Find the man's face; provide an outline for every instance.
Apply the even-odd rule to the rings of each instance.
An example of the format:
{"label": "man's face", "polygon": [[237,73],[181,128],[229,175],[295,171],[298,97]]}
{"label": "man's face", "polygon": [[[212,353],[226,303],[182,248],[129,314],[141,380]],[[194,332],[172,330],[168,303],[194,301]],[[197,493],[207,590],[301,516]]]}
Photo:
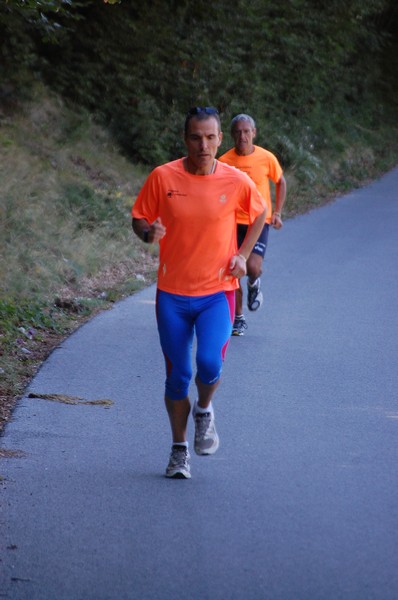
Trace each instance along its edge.
{"label": "man's face", "polygon": [[185,142],[187,149],[189,161],[199,170],[205,170],[211,168],[219,147],[222,141],[222,132],[219,131],[219,126],[216,118],[211,116],[198,120],[195,116],[190,120],[185,138]]}
{"label": "man's face", "polygon": [[233,128],[232,135],[234,142],[236,152],[240,155],[247,155],[252,153],[254,149],[253,145],[253,141],[255,137],[256,133],[256,129],[251,126],[249,122],[245,120],[241,120],[236,123]]}

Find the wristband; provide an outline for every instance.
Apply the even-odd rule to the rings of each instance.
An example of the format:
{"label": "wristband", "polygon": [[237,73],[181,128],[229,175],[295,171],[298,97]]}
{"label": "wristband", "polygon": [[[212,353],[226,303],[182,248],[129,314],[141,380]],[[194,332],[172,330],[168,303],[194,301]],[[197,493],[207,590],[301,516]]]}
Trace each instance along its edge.
{"label": "wristband", "polygon": [[279,217],[280,219],[281,217],[281,213],[279,212],[274,211],[273,215],[274,213],[274,215]]}
{"label": "wristband", "polygon": [[240,257],[245,261],[246,264],[247,260],[243,255],[239,253],[239,254],[236,255]]}

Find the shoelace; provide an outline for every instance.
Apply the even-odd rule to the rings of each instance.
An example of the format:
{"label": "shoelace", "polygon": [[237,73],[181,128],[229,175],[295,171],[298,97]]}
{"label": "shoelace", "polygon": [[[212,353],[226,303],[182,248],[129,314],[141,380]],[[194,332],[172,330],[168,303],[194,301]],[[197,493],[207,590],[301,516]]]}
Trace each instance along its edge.
{"label": "shoelace", "polygon": [[173,448],[171,455],[171,460],[174,466],[175,465],[185,464],[188,458],[188,453],[186,449],[184,448],[178,449],[180,448]]}
{"label": "shoelace", "polygon": [[211,423],[211,413],[204,413],[200,415],[198,413],[195,417],[196,426],[196,432],[198,437],[202,438],[206,438],[206,435],[210,427]]}

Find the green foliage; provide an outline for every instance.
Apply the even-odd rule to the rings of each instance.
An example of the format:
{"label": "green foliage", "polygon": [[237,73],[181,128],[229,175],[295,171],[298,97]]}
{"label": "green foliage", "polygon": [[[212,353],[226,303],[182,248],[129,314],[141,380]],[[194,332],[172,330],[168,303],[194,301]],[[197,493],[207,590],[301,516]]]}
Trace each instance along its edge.
{"label": "green foliage", "polygon": [[[145,173],[128,163],[119,153],[108,133],[93,123],[86,111],[64,107],[62,102],[39,86],[36,97],[30,101],[10,119],[2,124],[0,131],[0,178],[2,182],[0,197],[0,235],[2,242],[2,251],[0,255],[0,298],[9,295],[21,298],[47,296],[51,298],[60,288],[79,288],[86,277],[94,277],[101,271],[120,265],[120,278],[134,263],[141,243],[132,236],[130,211],[134,196]],[[105,290],[100,288],[98,294]]]}
{"label": "green foliage", "polygon": [[0,429],[2,420],[1,407],[4,399],[18,395],[53,345],[96,311],[109,307],[110,303],[154,280],[155,258],[145,255],[141,241],[132,234],[130,209],[134,196],[146,173],[125,160],[106,131],[96,125],[87,112],[76,106],[66,107],[62,100],[40,85],[32,85],[32,99],[19,103],[5,119],[2,114],[0,133],[0,237],[2,242],[0,257]]}
{"label": "green foliage", "polygon": [[303,156],[328,145],[338,145],[339,130],[344,130],[351,121],[368,113],[368,124],[387,116],[384,108],[386,97],[396,113],[396,77],[385,56],[392,54],[398,19],[394,0],[319,0],[291,0],[281,3],[276,0],[237,0],[232,7],[229,1],[154,0],[150,3],[104,2],[67,3],[57,0],[53,2],[27,2],[24,7],[37,12],[39,5],[47,6],[46,20],[50,18],[52,8],[59,32],[55,38],[43,41],[28,28],[25,18],[16,23],[22,12],[7,16],[13,20],[12,30],[18,36],[2,46],[11,58],[11,49],[21,52],[22,42],[26,52],[15,61],[32,66],[65,95],[86,106],[108,125],[127,153],[136,160],[153,165],[177,157],[185,151],[181,134],[184,114],[191,105],[216,105],[220,111],[225,125],[236,112],[249,112],[255,117],[261,133],[258,142],[267,145],[278,136],[276,142],[287,162],[302,163],[291,158],[293,144]]}
{"label": "green foliage", "polygon": [[41,301],[29,299],[22,301],[0,299],[0,330],[3,337],[14,339],[16,335],[27,334],[29,337],[29,331],[33,329],[44,329],[59,332],[63,330],[58,321],[54,316],[55,311],[49,311],[47,306]]}
{"label": "green foliage", "polygon": [[68,183],[64,185],[61,195],[58,197],[59,213],[62,220],[63,216],[72,215],[78,229],[83,229],[91,231],[98,227],[105,228],[112,230],[125,225],[126,220],[126,216],[125,212],[109,191],[99,191],[93,190],[89,185],[78,183]]}
{"label": "green foliage", "polygon": [[12,14],[20,17],[35,30],[46,40],[56,41],[59,33],[62,27],[58,19],[62,17],[68,20],[77,20],[79,16],[76,10],[84,4],[74,0],[6,0],[3,12],[2,10],[0,21],[6,24]]}
{"label": "green foliage", "polygon": [[[68,32],[70,24],[80,19],[80,15],[77,11],[82,3],[68,0],[45,0],[41,1],[27,0],[7,0],[0,3],[0,106],[8,110],[13,109],[18,101],[25,99],[29,96],[32,83],[32,73],[37,77],[43,67],[43,58],[40,54],[40,45],[41,41],[54,44],[61,40],[63,35]],[[62,17],[62,27],[60,21]]]}

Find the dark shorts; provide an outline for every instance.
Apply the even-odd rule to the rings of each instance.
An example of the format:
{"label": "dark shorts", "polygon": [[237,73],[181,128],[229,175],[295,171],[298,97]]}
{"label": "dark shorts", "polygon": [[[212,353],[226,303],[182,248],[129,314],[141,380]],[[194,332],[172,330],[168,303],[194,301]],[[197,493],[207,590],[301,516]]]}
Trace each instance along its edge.
{"label": "dark shorts", "polygon": [[[266,223],[256,243],[253,248],[252,253],[259,255],[264,259],[268,242],[269,224]],[[246,235],[248,229],[248,225],[238,224],[237,229],[237,237],[238,247],[240,247]]]}

